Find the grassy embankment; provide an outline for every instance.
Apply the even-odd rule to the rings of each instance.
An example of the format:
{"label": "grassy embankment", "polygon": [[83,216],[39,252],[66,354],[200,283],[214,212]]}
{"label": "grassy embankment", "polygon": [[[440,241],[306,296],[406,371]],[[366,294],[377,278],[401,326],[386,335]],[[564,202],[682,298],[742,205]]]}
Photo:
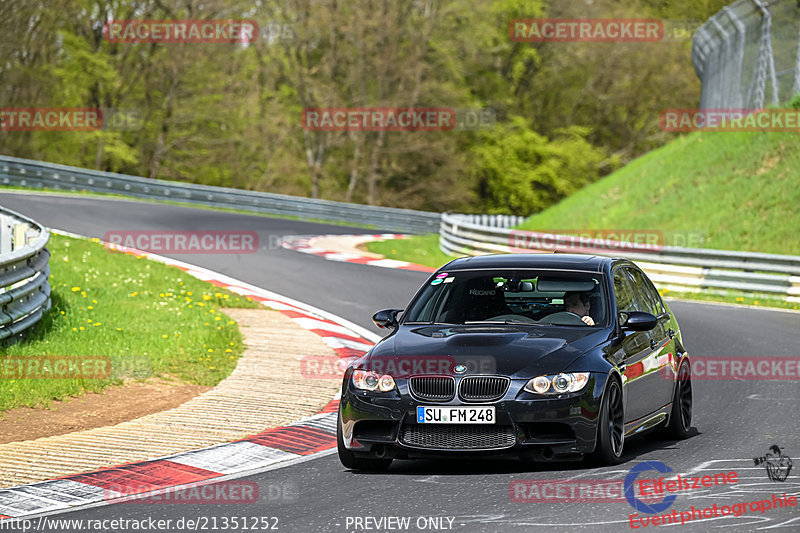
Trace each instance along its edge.
{"label": "grassy embankment", "polygon": [[47,406],[51,401],[79,395],[86,391],[98,392],[109,386],[123,383],[125,379],[145,379],[150,375],[181,382],[212,386],[230,374],[244,350],[242,337],[235,322],[218,310],[225,307],[256,307],[255,302],[192,277],[179,269],[123,253],[109,251],[96,241],[52,235],[49,245],[51,270],[52,308],[37,327],[24,341],[8,347],[0,355],[0,363],[23,356],[74,356],[81,358],[107,357],[112,371],[107,379],[99,379],[100,374],[78,379],[42,379],[47,374],[42,370],[35,379],[17,379],[11,374],[19,366],[9,365],[0,380],[0,412],[22,406]]}
{"label": "grassy embankment", "polygon": [[[526,220],[519,228],[539,231],[573,229],[625,229],[658,231],[664,234],[664,244],[698,243],[694,247],[798,255],[800,251],[800,165],[800,137],[792,133],[722,133],[699,132],[684,136],[635,160],[623,168],[581,190],[552,207]],[[430,235],[395,241],[374,242],[367,246],[370,251],[392,258],[437,267],[452,258],[439,251],[437,236]],[[774,298],[758,296],[670,293],[668,296],[798,309],[797,305]]]}

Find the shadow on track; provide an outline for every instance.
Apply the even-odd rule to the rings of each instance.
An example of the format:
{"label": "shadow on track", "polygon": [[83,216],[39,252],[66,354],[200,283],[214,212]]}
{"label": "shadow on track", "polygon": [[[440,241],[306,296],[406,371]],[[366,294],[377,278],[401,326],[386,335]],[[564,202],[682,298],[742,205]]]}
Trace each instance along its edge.
{"label": "shadow on track", "polygon": [[[655,434],[626,438],[623,460],[619,465],[605,466],[595,463],[591,458],[542,462],[526,461],[510,459],[490,458],[481,459],[469,458],[400,460],[396,458],[387,472],[372,472],[352,471],[342,468],[342,472],[348,472],[356,476],[395,475],[417,476],[422,475],[450,475],[507,474],[541,472],[570,472],[612,470],[629,470],[638,457],[661,450],[666,453],[679,451],[677,440],[660,440]],[[701,435],[697,428],[691,427],[688,440]]]}

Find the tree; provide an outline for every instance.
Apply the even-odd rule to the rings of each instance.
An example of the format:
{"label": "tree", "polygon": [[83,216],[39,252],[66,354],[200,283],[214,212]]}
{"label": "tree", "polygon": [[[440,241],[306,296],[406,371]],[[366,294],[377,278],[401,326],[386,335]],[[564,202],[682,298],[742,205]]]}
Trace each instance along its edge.
{"label": "tree", "polygon": [[479,188],[487,209],[490,213],[513,214],[525,216],[538,212],[562,199],[583,186],[596,180],[604,166],[612,166],[616,162],[606,160],[602,150],[592,146],[586,139],[589,132],[584,128],[571,127],[558,132],[557,137],[551,141],[533,131],[522,117],[513,117],[509,124],[500,125],[484,135],[483,142],[473,148],[476,164],[474,171],[478,178]]}

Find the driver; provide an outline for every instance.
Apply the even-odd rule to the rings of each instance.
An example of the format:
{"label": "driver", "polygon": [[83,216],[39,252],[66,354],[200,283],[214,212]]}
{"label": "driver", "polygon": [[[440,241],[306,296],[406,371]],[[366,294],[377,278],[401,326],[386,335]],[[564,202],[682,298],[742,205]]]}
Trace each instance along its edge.
{"label": "driver", "polygon": [[581,317],[581,320],[589,326],[594,326],[595,324],[593,318],[589,315],[590,309],[590,300],[588,294],[584,292],[567,292],[564,296],[565,311],[576,314]]}

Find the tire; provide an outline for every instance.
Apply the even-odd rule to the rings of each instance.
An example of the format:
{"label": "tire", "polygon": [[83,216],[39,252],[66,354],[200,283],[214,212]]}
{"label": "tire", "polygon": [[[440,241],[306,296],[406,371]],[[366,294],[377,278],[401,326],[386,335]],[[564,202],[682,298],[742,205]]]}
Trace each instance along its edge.
{"label": "tire", "polygon": [[624,444],[624,411],[621,388],[617,380],[610,377],[601,404],[601,410],[598,422],[597,441],[592,457],[597,463],[604,465],[615,465],[621,463]]}
{"label": "tire", "polygon": [[391,464],[394,459],[388,458],[379,459],[377,458],[364,458],[356,457],[354,453],[347,449],[344,444],[341,429],[341,421],[337,420],[337,448],[339,459],[343,466],[351,470],[356,470],[374,472],[378,472],[385,471]]}
{"label": "tire", "polygon": [[692,419],[692,399],[691,368],[687,360],[681,364],[677,377],[675,391],[673,396],[672,407],[668,423],[661,432],[663,437],[671,439],[682,440],[688,437]]}

